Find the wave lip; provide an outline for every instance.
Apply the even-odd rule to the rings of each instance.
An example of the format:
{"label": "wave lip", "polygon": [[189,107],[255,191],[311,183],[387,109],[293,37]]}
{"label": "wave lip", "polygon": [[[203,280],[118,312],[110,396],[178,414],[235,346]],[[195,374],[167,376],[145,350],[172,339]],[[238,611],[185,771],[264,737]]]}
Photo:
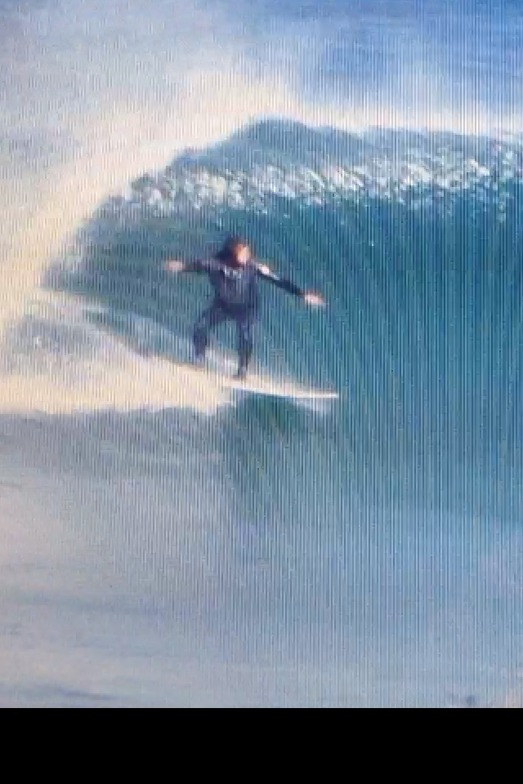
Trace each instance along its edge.
{"label": "wave lip", "polygon": [[208,205],[234,209],[264,209],[267,199],[274,198],[299,201],[308,206],[324,205],[368,196],[417,205],[432,203],[439,198],[465,192],[472,193],[479,201],[502,200],[502,193],[506,185],[523,182],[523,138],[514,134],[501,140],[483,136],[469,136],[440,132],[424,133],[374,129],[363,133],[351,134],[331,129],[314,129],[284,121],[265,121],[248,127],[225,142],[204,151],[186,151],[161,172],[149,173],[137,179],[121,194],[106,201],[102,210],[131,215],[145,205],[158,214],[168,214],[187,207],[198,208]]}

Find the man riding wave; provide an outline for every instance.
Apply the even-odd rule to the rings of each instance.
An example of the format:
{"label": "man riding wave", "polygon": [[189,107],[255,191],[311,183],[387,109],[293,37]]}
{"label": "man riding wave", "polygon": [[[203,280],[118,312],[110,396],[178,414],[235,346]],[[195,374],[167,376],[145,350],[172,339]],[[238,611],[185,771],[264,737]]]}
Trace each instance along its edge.
{"label": "man riding wave", "polygon": [[236,378],[241,379],[245,378],[253,350],[253,327],[257,317],[259,301],[258,288],[257,284],[259,279],[270,282],[288,293],[298,296],[307,304],[313,306],[322,306],[326,303],[319,294],[303,290],[289,280],[284,279],[273,273],[267,265],[254,260],[248,243],[238,237],[230,236],[213,258],[188,262],[177,260],[169,260],[164,267],[170,273],[194,272],[207,274],[214,291],[214,298],[198,319],[194,327],[193,342],[197,362],[203,362],[206,353],[210,332],[223,322],[230,319],[236,323],[237,333],[237,346],[239,362]]}

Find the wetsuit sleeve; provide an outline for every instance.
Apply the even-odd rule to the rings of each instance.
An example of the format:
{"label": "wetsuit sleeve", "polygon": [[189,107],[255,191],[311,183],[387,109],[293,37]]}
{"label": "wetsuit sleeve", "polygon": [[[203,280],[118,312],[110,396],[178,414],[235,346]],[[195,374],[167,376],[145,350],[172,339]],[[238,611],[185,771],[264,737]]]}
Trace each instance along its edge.
{"label": "wetsuit sleeve", "polygon": [[193,261],[185,262],[183,272],[194,273],[208,273],[219,268],[219,264],[216,260],[212,259],[198,259]]}
{"label": "wetsuit sleeve", "polygon": [[270,270],[269,267],[263,264],[257,264],[257,274],[261,279],[269,282],[288,293],[302,297],[305,293],[302,289],[292,282],[290,280],[282,278]]}

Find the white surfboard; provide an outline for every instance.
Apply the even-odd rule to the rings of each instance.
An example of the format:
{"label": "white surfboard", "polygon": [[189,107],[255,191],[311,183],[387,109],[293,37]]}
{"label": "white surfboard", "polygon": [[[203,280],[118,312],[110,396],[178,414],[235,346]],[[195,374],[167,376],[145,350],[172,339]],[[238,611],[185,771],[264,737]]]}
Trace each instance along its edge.
{"label": "white surfboard", "polygon": [[220,384],[226,388],[248,394],[283,398],[297,400],[319,400],[336,399],[340,396],[335,391],[314,389],[302,387],[297,385],[281,383],[253,375],[241,380],[225,377],[220,377]]}
{"label": "white surfboard", "polygon": [[332,390],[323,390],[305,387],[291,382],[279,381],[268,376],[264,376],[254,373],[249,373],[245,379],[235,379],[231,371],[224,371],[206,366],[197,366],[191,362],[175,361],[175,364],[208,377],[211,382],[229,390],[245,394],[289,399],[290,400],[329,400],[338,399],[339,394]]}

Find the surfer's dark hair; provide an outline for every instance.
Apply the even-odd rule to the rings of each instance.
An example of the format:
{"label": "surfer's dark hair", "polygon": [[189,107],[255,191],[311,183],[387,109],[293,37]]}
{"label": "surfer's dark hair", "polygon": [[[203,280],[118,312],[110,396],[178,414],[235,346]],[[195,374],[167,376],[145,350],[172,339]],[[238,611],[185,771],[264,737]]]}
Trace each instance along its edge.
{"label": "surfer's dark hair", "polygon": [[247,246],[250,244],[242,238],[236,235],[229,235],[225,240],[220,250],[215,255],[215,259],[223,261],[234,259],[236,248],[243,246]]}

